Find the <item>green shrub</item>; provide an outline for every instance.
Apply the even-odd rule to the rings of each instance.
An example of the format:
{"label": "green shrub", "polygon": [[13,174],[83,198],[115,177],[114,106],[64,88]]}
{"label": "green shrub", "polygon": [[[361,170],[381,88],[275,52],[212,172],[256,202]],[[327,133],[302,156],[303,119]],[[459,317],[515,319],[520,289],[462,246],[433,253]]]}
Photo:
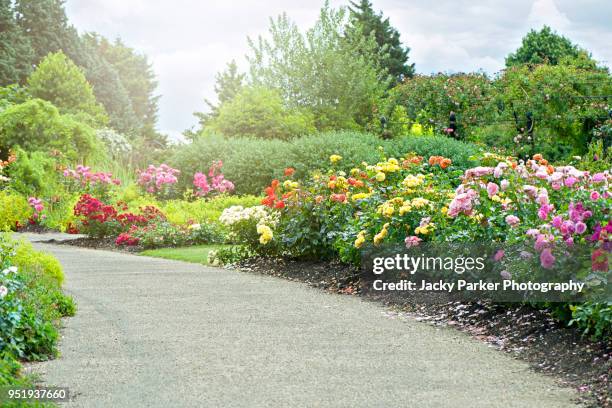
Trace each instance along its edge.
{"label": "green shrub", "polygon": [[313,114],[307,111],[295,109],[291,110],[283,106],[283,101],[279,93],[273,90],[259,87],[247,87],[240,91],[235,98],[221,106],[218,117],[214,119],[210,128],[228,137],[252,137],[268,139],[289,139],[294,137],[311,133],[315,131]]}
{"label": "green shrub", "polygon": [[382,145],[389,156],[401,157],[410,152],[425,156],[440,155],[451,158],[456,168],[466,168],[475,164],[469,158],[479,151],[475,145],[458,141],[442,136],[410,136],[384,141],[372,134],[347,131],[321,133],[296,139],[290,141],[225,138],[214,136],[198,139],[192,144],[182,146],[171,160],[173,166],[182,170],[178,188],[187,189],[192,187],[193,174],[198,171],[205,171],[213,161],[222,159],[224,176],[236,185],[236,193],[259,195],[272,179],[282,177],[285,168],[292,167],[296,169],[297,179],[305,177],[314,169],[326,170],[330,167],[329,156],[333,154],[340,154],[344,158],[338,165],[346,171],[363,161],[375,163],[381,159],[377,147]]}
{"label": "green shrub", "polygon": [[51,53],[42,60],[27,80],[28,90],[32,96],[51,102],[64,113],[70,113],[80,115],[87,115],[85,121],[92,124],[103,124],[108,121],[105,110],[96,100],[91,86],[87,81],[81,68],[78,67],[60,51],[55,53]]}
{"label": "green shrub", "polygon": [[62,284],[64,279],[64,276],[61,265],[55,257],[47,253],[35,250],[29,242],[20,242],[12,259],[14,265],[21,269],[48,276],[54,280],[58,286]]}
{"label": "green shrub", "polygon": [[48,197],[61,192],[62,188],[59,184],[59,176],[56,167],[57,162],[54,158],[43,152],[35,152],[29,153],[21,149],[16,149],[16,161],[9,166],[7,173],[11,180],[11,187],[18,192],[27,196],[43,196]]}
{"label": "green shrub", "polygon": [[259,205],[261,201],[260,197],[250,195],[238,196],[230,196],[222,195],[209,199],[199,199],[194,201],[176,200],[170,200],[163,203],[161,209],[169,221],[175,224],[184,225],[191,221],[199,223],[216,223],[224,209],[236,205],[240,205],[247,207]]}
{"label": "green shrub", "polygon": [[100,160],[104,153],[104,148],[101,142],[96,138],[94,130],[89,126],[68,115],[61,115],[56,107],[50,103],[39,99],[33,99],[21,104],[11,106],[0,112],[0,148],[3,152],[18,146],[28,151],[42,151],[47,152],[56,149],[63,153],[71,160]]}
{"label": "green shrub", "polygon": [[9,190],[2,190],[0,193],[0,231],[9,231],[15,229],[17,223],[24,225],[32,213],[25,197]]}
{"label": "green shrub", "polygon": [[18,368],[13,365],[13,359],[36,360],[43,360],[55,355],[58,336],[58,321],[60,317],[73,314],[75,309],[72,299],[62,294],[60,284],[63,277],[58,261],[51,256],[34,250],[30,244],[20,243],[11,240],[7,234],[1,234],[0,239],[0,271],[0,284],[7,291],[0,304],[0,355],[4,361],[1,370],[2,381],[12,381],[9,377],[18,375]]}

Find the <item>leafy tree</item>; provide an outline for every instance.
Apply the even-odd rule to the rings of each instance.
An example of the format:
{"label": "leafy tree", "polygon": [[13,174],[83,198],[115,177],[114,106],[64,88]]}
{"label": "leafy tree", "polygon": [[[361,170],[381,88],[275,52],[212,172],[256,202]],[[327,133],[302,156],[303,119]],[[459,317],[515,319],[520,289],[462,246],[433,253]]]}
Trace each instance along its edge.
{"label": "leafy tree", "polygon": [[548,26],[544,26],[540,31],[532,30],[522,39],[522,44],[515,52],[508,55],[506,59],[506,67],[510,67],[523,64],[539,64],[546,63],[557,66],[564,57],[577,58],[584,58],[586,52],[576,45],[572,43],[569,39],[555,32]]}
{"label": "leafy tree", "polygon": [[111,42],[96,33],[90,33],[84,36],[84,40],[96,50],[97,54],[104,58],[115,70],[128,95],[137,119],[142,126],[150,125],[154,127],[157,120],[159,96],[154,95],[158,84],[152,66],[145,54],[139,54],[133,49],[127,46],[119,39]]}
{"label": "leafy tree", "polygon": [[403,46],[400,40],[400,33],[393,27],[392,27],[388,18],[384,18],[382,12],[376,14],[373,9],[372,4],[369,0],[362,0],[358,3],[351,1],[350,14],[350,22],[347,30],[350,34],[346,37],[351,39],[351,36],[366,37],[373,35],[379,50],[380,58],[378,62],[379,66],[399,82],[405,78],[414,76],[414,64],[408,64],[408,56],[410,48]]}
{"label": "leafy tree", "polygon": [[95,97],[104,107],[109,117],[109,125],[121,133],[132,134],[139,132],[142,124],[137,117],[134,111],[131,99],[120,77],[116,70],[103,56],[99,55],[97,48],[88,39],[91,34],[86,34],[83,38],[81,46],[81,51],[77,57],[76,63],[84,68],[87,81],[92,84]]}
{"label": "leafy tree", "polygon": [[461,74],[416,75],[391,89],[388,97],[381,106],[381,113],[390,120],[389,127],[395,136],[411,129],[413,125],[419,125],[427,131],[435,131],[442,134],[449,127],[450,112],[456,113],[458,135],[463,138],[482,121],[491,120],[496,111],[496,105],[492,102],[493,94],[493,86],[490,79],[485,74],[479,73]]}
{"label": "leafy tree", "polygon": [[259,87],[245,87],[231,100],[222,105],[219,111],[218,117],[212,120],[210,127],[213,131],[217,131],[228,137],[256,137],[268,139],[285,139],[310,133],[315,131],[313,115],[308,112],[297,108],[289,109],[284,107],[282,99],[277,91]]}
{"label": "leafy tree", "polygon": [[23,30],[17,23],[11,0],[0,0],[0,86],[21,83],[28,76],[31,71],[34,54],[30,41]]}
{"label": "leafy tree", "polygon": [[382,97],[389,83],[389,76],[377,66],[379,48],[372,37],[366,37],[353,41],[345,41],[346,9],[332,10],[327,2],[321,10],[318,20],[313,27],[302,34],[294,23],[284,14],[275,19],[271,19],[270,30],[270,40],[259,37],[257,41],[249,40],[252,54],[247,57],[250,64],[250,83],[278,90],[287,106],[295,108],[308,108],[314,115],[318,129],[357,128],[365,126],[372,115],[374,106]]}
{"label": "leafy tree", "polygon": [[91,127],[76,120],[71,115],[61,115],[57,108],[50,103],[39,99],[32,99],[24,103],[10,106],[0,113],[0,150],[5,151],[18,146],[30,152],[35,151],[41,151],[48,152],[54,148],[65,154],[70,160],[87,160],[100,155],[102,151],[101,143],[96,139],[94,131]]}
{"label": "leafy tree", "polygon": [[87,81],[82,70],[66,57],[62,51],[53,54],[49,54],[39,65],[27,80],[28,88],[33,97],[42,99],[50,102],[57,107],[64,113],[81,114],[89,115],[93,123],[104,123],[107,119],[104,109],[96,100],[91,86]]}
{"label": "leafy tree", "polygon": [[215,104],[207,99],[205,101],[211,111],[207,112],[195,112],[194,115],[198,118],[200,128],[197,132],[189,131],[184,132],[186,137],[193,140],[206,126],[210,122],[219,115],[220,106],[232,100],[242,89],[246,74],[239,72],[235,61],[233,59],[227,66],[225,70],[216,74],[214,88],[218,102]]}
{"label": "leafy tree", "polygon": [[15,0],[15,10],[17,13],[17,22],[30,41],[34,50],[34,58],[33,63],[35,64],[42,60],[48,53],[57,51],[62,49],[66,51],[74,46],[74,44],[69,44],[70,37],[68,21],[64,8],[64,0]]}
{"label": "leafy tree", "polygon": [[[528,150],[532,141],[527,139],[525,132],[517,139],[517,125],[524,128],[526,113],[532,113],[535,123],[535,149],[553,159],[557,159],[573,154],[584,154],[591,139],[594,128],[608,117],[607,95],[612,94],[612,79],[606,71],[598,70],[588,70],[572,65],[556,65],[543,64],[532,67],[523,65],[509,69],[495,82],[496,98],[500,106],[506,107],[501,113],[501,118],[510,122],[508,132],[514,138],[515,148],[521,151]],[[520,119],[518,124],[513,123],[514,113]]]}

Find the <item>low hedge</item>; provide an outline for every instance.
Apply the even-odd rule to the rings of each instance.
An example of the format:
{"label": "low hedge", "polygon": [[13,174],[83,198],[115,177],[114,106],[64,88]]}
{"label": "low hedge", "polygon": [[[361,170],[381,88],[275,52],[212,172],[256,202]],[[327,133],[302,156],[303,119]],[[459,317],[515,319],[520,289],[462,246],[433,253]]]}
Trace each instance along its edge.
{"label": "low hedge", "polygon": [[193,173],[206,170],[214,160],[222,160],[225,177],[234,183],[238,194],[261,194],[263,189],[272,179],[282,176],[284,168],[295,167],[297,179],[306,177],[312,169],[326,170],[330,166],[329,155],[340,154],[344,159],[340,165],[346,163],[346,171],[350,170],[349,166],[364,161],[374,164],[380,160],[379,146],[383,147],[387,155],[400,157],[411,151],[423,156],[440,155],[451,158],[456,168],[465,169],[476,164],[469,158],[478,152],[476,145],[457,141],[443,136],[410,136],[389,140],[383,140],[372,134],[348,131],[336,131],[307,136],[289,141],[252,139],[248,138],[224,138],[220,136],[207,136],[179,148],[171,160],[171,165],[182,170],[179,189],[192,188]]}

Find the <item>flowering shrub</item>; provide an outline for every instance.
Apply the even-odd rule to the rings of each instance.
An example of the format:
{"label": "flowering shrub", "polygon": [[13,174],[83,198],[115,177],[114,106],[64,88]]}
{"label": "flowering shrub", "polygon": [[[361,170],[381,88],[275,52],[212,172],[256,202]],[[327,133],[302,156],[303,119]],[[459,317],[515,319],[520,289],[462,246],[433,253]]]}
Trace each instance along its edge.
{"label": "flowering shrub", "polygon": [[234,184],[230,181],[225,179],[224,175],[220,172],[223,165],[222,161],[216,161],[210,168],[208,174],[208,180],[206,175],[200,172],[194,174],[193,184],[195,188],[195,195],[199,197],[205,196],[212,192],[224,193],[234,191]]}
{"label": "flowering shrub", "polygon": [[158,219],[141,226],[133,225],[128,232],[121,233],[117,238],[115,242],[117,246],[139,246],[146,249],[152,248],[202,244],[207,243],[217,243],[222,242],[223,238],[221,232],[212,225],[208,224],[191,224],[187,226],[179,226],[171,223],[163,219]]}
{"label": "flowering shrub", "polygon": [[67,191],[84,193],[105,199],[109,197],[110,189],[114,186],[120,185],[121,181],[113,177],[112,173],[108,172],[93,172],[89,166],[78,165],[75,169],[66,168],[63,172],[64,182],[68,190]]}
{"label": "flowering shrub", "polygon": [[[359,262],[361,247],[400,243],[413,248],[425,242],[481,242],[529,245],[535,254],[534,261],[545,270],[557,265],[562,246],[571,247],[579,243],[593,247],[592,272],[608,271],[607,259],[612,245],[612,224],[609,219],[609,210],[612,206],[612,177],[609,171],[594,173],[579,170],[572,166],[552,166],[540,154],[525,162],[492,154],[485,154],[480,161],[482,165],[462,171],[454,169],[450,160],[440,156],[432,156],[426,161],[412,154],[400,159],[389,158],[372,165],[364,163],[347,173],[331,170],[325,174],[315,172],[311,180],[299,184],[290,180],[282,182],[276,180],[265,190],[266,196],[262,202],[278,220],[275,224],[265,224],[269,230],[252,223],[243,227],[252,242],[254,234],[273,238],[275,245],[270,247],[267,238],[253,249],[268,254],[272,248],[276,253],[302,257],[338,256],[344,261]],[[337,163],[342,159],[338,157],[329,159]]]}
{"label": "flowering shrub", "polygon": [[147,192],[160,197],[169,198],[174,192],[174,186],[178,181],[177,177],[180,173],[180,171],[162,163],[158,168],[153,165],[149,165],[145,171],[139,170],[137,171],[138,177],[137,183]]}
{"label": "flowering shrub", "polygon": [[[165,217],[157,207],[149,206],[141,207],[138,215],[127,211],[127,206],[123,203],[117,203],[116,205],[106,204],[100,200],[87,194],[81,196],[74,208],[74,215],[79,217],[79,225],[75,228],[91,237],[100,238],[118,235],[129,230],[134,227],[140,227],[145,226],[152,222],[157,221],[165,220]],[[125,236],[119,241],[125,244]]]}
{"label": "flowering shrub", "polygon": [[44,209],[44,206],[42,200],[35,197],[28,197],[28,205],[33,209],[33,213],[29,220],[31,224],[35,224],[43,220],[45,216],[41,214]]}
{"label": "flowering shrub", "polygon": [[[229,227],[230,235],[230,239],[235,242],[250,248],[258,248],[260,245],[269,248],[274,247],[273,238],[273,229],[278,222],[279,214],[274,213],[264,206],[258,206],[245,208],[241,206],[233,206],[224,210],[219,220],[223,226]],[[264,248],[263,252],[267,251]]]}

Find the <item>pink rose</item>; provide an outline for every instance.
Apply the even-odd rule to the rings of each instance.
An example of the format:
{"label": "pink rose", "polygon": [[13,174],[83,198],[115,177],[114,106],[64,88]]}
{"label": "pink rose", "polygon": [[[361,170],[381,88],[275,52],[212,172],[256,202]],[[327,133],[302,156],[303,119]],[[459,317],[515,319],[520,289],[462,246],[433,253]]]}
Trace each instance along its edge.
{"label": "pink rose", "polygon": [[546,269],[551,269],[553,266],[555,261],[555,257],[553,256],[551,251],[549,248],[545,248],[540,255],[540,262],[542,267]]}

